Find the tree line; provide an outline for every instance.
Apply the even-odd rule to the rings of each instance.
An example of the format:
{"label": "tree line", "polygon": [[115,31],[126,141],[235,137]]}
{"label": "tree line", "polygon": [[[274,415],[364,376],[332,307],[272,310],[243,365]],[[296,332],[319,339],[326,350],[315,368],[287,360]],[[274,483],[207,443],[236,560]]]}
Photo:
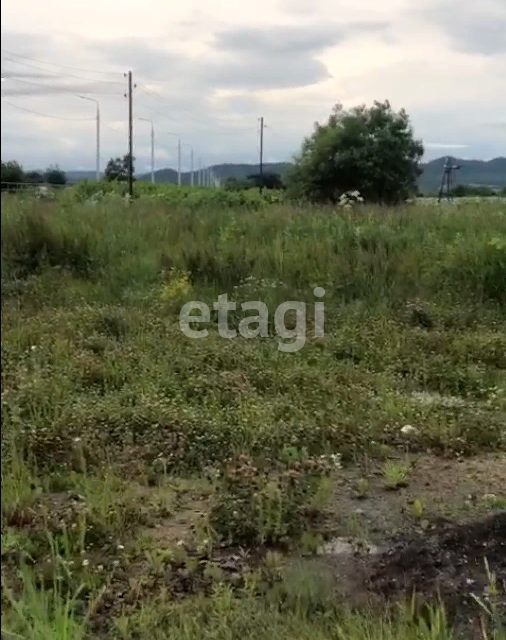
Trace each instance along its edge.
{"label": "tree line", "polygon": [[22,166],[16,161],[9,161],[5,162],[1,161],[1,186],[2,190],[6,190],[14,188],[18,185],[25,184],[48,184],[58,186],[64,186],[67,182],[67,177],[64,171],[57,166],[59,165],[51,166],[43,172],[33,171],[25,172]]}
{"label": "tree line", "polygon": [[[375,101],[369,109],[364,104],[347,110],[338,102],[325,123],[315,122],[313,133],[305,138],[290,170],[282,179],[276,174],[252,174],[245,180],[228,179],[224,187],[233,190],[257,187],[269,189],[286,189],[289,198],[320,203],[337,203],[343,194],[358,191],[365,202],[389,205],[394,205],[419,195],[418,179],[422,172],[420,165],[424,151],[423,142],[415,137],[409,116],[404,109],[395,112],[387,99],[383,102]],[[126,181],[128,177],[129,154],[109,160],[104,173],[104,180]],[[15,162],[2,163],[2,182],[35,182],[36,172],[24,174],[22,168]],[[49,167],[42,180],[54,184],[66,184],[65,174],[56,167]],[[485,187],[471,187],[457,186],[454,190],[454,195],[494,195]],[[506,196],[506,186],[501,193]]]}

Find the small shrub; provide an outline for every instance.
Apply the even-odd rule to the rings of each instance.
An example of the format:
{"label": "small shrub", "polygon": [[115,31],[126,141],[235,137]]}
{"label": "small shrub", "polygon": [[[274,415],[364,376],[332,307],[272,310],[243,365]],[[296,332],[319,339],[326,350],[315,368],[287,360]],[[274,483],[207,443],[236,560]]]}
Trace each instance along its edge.
{"label": "small shrub", "polygon": [[315,514],[315,510],[320,509],[328,498],[332,487],[325,481],[332,468],[326,461],[309,459],[304,463],[297,462],[283,466],[280,470],[259,468],[246,456],[240,456],[225,468],[221,486],[218,487],[217,500],[211,514],[211,523],[219,535],[230,543],[276,543],[291,537],[300,535],[310,516]]}
{"label": "small shrub", "polygon": [[367,497],[369,490],[369,483],[367,479],[365,478],[360,478],[357,480],[356,487],[356,492],[357,498],[361,499],[365,499]]}
{"label": "small shrub", "polygon": [[91,253],[89,238],[85,236],[76,236],[69,230],[59,227],[41,210],[35,206],[30,210],[24,213],[14,222],[2,225],[2,256],[3,264],[9,268],[12,277],[24,278],[41,271],[44,266],[68,268],[74,275],[89,276],[95,266]]}
{"label": "small shrub", "polygon": [[406,463],[395,461],[387,461],[384,466],[383,472],[385,484],[385,488],[391,490],[396,490],[407,486],[410,469],[409,465]]}

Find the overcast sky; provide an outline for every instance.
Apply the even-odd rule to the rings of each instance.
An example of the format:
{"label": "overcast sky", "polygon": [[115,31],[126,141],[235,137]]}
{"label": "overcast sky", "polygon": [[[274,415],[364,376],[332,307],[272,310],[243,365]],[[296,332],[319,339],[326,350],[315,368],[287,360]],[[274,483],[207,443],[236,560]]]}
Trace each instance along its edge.
{"label": "overcast sky", "polygon": [[[102,170],[109,158],[127,151],[127,105],[123,73],[131,68],[137,86],[134,92],[136,170],[150,169],[150,124],[137,118],[153,119],[155,127],[157,168],[175,166],[177,138],[167,132],[179,133],[204,164],[258,161],[258,117],[265,116],[265,161],[289,161],[305,135],[310,134],[315,120],[324,121],[337,100],[347,107],[388,98],[395,109],[407,109],[417,136],[424,140],[427,160],[447,154],[467,158],[489,159],[506,153],[506,0],[342,0],[212,0],[121,2],[114,0],[89,0],[77,3],[60,0],[4,0],[2,7],[2,160],[18,159],[27,170],[57,163],[64,169],[95,169],[95,105],[76,96],[90,96],[100,100]],[[189,146],[183,147],[184,170],[189,167]]]}

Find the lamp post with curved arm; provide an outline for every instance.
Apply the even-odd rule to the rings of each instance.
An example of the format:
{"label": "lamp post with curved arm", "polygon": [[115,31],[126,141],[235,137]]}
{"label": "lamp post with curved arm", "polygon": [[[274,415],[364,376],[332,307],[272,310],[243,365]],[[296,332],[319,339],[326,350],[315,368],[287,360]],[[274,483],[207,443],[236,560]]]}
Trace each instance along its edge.
{"label": "lamp post with curved arm", "polygon": [[155,144],[155,139],[154,124],[152,120],[145,118],[139,117],[139,120],[147,122],[151,124],[151,183],[155,185],[155,150],[154,152]]}
{"label": "lamp post with curved arm", "polygon": [[97,182],[100,181],[100,108],[98,100],[87,96],[79,95],[79,98],[95,102],[96,106],[96,178]]}
{"label": "lamp post with curved arm", "polygon": [[178,139],[178,186],[181,186],[181,139],[179,135],[179,134],[172,132],[167,132],[168,135],[172,135],[177,137]]}
{"label": "lamp post with curved arm", "polygon": [[193,188],[194,184],[194,152],[193,147],[191,144],[187,143],[183,143],[184,146],[188,146],[190,149],[190,184]]}

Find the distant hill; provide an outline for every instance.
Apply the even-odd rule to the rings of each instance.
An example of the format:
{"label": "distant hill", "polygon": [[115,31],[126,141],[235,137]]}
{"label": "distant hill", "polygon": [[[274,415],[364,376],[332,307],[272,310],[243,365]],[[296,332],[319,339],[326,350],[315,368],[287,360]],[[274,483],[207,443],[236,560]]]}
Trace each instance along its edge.
{"label": "distant hill", "polygon": [[[487,186],[501,188],[506,185],[506,157],[499,157],[489,161],[454,159],[455,164],[461,165],[461,169],[456,173],[456,184],[462,184],[470,186]],[[423,172],[419,179],[419,188],[423,193],[428,194],[437,192],[441,180],[445,158],[442,157],[421,165]],[[229,163],[214,165],[211,168],[214,174],[224,182],[227,178],[245,179],[248,175],[258,173],[259,169],[258,164],[235,164]],[[164,168],[155,172],[155,179],[157,183],[172,183],[177,184],[177,171],[171,168]],[[95,180],[95,171],[66,171],[69,183],[74,183],[86,179]],[[276,173],[282,177],[292,165],[289,163],[265,163],[264,168],[265,173]],[[185,171],[182,175],[182,185],[190,185],[190,173]],[[151,181],[151,173],[137,175],[137,180]],[[197,182],[197,174],[195,170],[195,185]]]}
{"label": "distant hill", "polygon": [[[467,160],[456,158],[453,159],[454,164],[462,166],[455,174],[455,184],[461,184],[469,186],[485,186],[503,188],[506,184],[506,157],[499,157],[489,161],[473,160]],[[422,165],[423,172],[419,179],[419,188],[424,193],[436,192],[439,188],[443,172],[445,158],[439,158]]]}
{"label": "distant hill", "polygon": [[[235,178],[239,180],[246,179],[248,175],[259,173],[259,164],[219,164],[210,167],[215,176],[221,179],[222,183],[229,178]],[[156,183],[165,183],[169,182],[177,184],[177,171],[170,168],[155,171],[155,179]],[[283,176],[292,164],[289,163],[264,163],[263,168],[265,173],[274,173]],[[182,172],[181,177],[181,181],[183,185],[189,185],[191,182],[190,172]],[[147,181],[151,181],[151,173],[146,173],[138,176],[137,180]],[[195,170],[194,177],[196,185],[197,183],[197,171]]]}
{"label": "distant hill", "polygon": [[[472,186],[487,186],[501,188],[506,185],[506,157],[499,157],[489,161],[454,159],[455,164],[461,165],[461,169],[457,172],[455,184],[462,184]],[[437,192],[441,181],[445,159],[442,157],[421,165],[423,172],[419,179],[419,187],[422,192],[427,194]],[[211,166],[213,173],[224,181],[228,178],[233,177],[239,180],[244,179],[251,174],[258,173],[258,164],[222,164]],[[160,183],[167,182],[177,183],[177,172],[171,169],[163,169],[155,172],[155,180]],[[266,163],[263,170],[267,173],[276,173],[283,176],[292,165],[289,163]],[[182,173],[182,185],[190,184],[190,173]],[[137,179],[147,181],[151,179],[151,174],[142,174]]]}
{"label": "distant hill", "polygon": [[65,171],[67,178],[67,182],[73,184],[83,180],[95,180],[96,176],[96,171],[73,170]]}

